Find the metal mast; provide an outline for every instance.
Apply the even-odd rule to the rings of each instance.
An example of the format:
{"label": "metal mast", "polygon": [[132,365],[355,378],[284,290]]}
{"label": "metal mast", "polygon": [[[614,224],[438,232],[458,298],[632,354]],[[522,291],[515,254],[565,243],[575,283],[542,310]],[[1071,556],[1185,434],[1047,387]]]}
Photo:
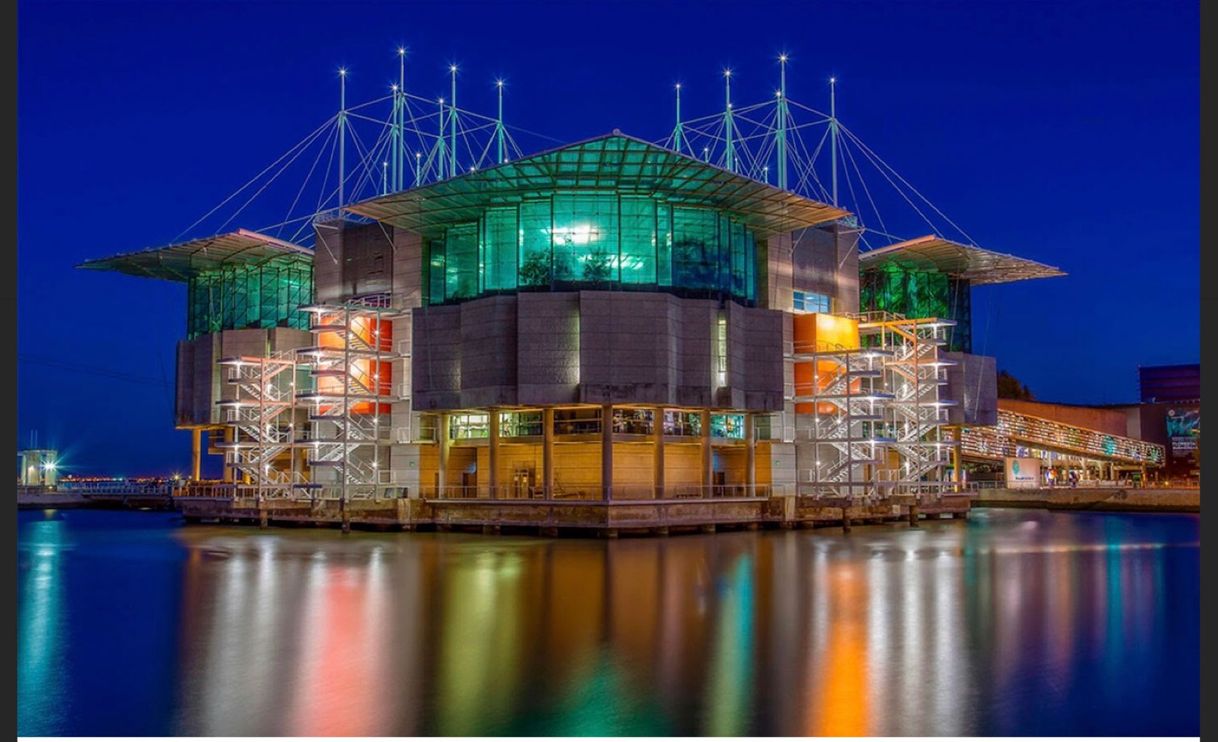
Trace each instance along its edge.
{"label": "metal mast", "polygon": [[445,160],[446,155],[445,152],[446,146],[444,131],[445,126],[444,109],[444,97],[439,98],[439,125],[437,141],[437,170],[438,180],[444,180]]}
{"label": "metal mast", "polygon": [[347,112],[345,106],[345,84],[346,70],[341,67],[339,71],[340,81],[340,110],[338,118],[338,204],[339,212],[341,216],[341,209],[344,204],[345,194],[345,140]]}
{"label": "metal mast", "polygon": [[496,82],[498,97],[498,110],[496,124],[497,158],[498,164],[506,163],[505,133],[503,121],[503,90],[504,84],[503,80],[497,80]]}
{"label": "metal mast", "polygon": [[456,144],[457,130],[457,104],[456,83],[457,65],[450,65],[451,80],[450,129],[450,172],[449,174],[451,178],[457,174],[457,148]]}
{"label": "metal mast", "polygon": [[832,204],[838,206],[837,146],[837,140],[838,134],[835,107],[835,87],[836,81],[835,77],[830,77],[830,129],[831,159],[831,190]]}
{"label": "metal mast", "polygon": [[734,144],[732,137],[733,122],[732,115],[732,109],[730,97],[730,88],[731,70],[729,69],[724,71],[725,83],[725,110],[724,114],[725,146],[725,168],[733,173],[735,169]]}
{"label": "metal mast", "polygon": [[400,46],[398,50],[399,60],[399,79],[397,84],[394,88],[395,96],[395,117],[392,165],[393,171],[393,187],[396,192],[404,189],[404,139],[405,107],[406,103],[404,83],[404,61],[406,49]]}
{"label": "metal mast", "polygon": [[785,53],[779,56],[780,66],[780,88],[778,92],[777,111],[777,138],[776,145],[777,167],[777,184],[780,189],[787,190],[787,133],[786,129],[787,121],[787,102],[785,69],[788,57]]}
{"label": "metal mast", "polygon": [[680,152],[683,150],[683,141],[685,138],[681,115],[681,83],[675,85],[676,96],[675,125],[673,133],[674,147],[675,151]]}

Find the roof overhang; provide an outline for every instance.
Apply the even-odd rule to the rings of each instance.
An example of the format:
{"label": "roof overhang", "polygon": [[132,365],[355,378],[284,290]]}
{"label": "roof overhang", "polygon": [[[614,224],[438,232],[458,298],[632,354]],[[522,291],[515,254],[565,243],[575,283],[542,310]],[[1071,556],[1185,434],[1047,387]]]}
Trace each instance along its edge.
{"label": "roof overhang", "polygon": [[955,242],[932,235],[928,235],[859,254],[859,268],[863,271],[889,265],[895,265],[905,269],[933,271],[946,274],[969,281],[973,285],[994,284],[1067,275],[1058,268],[1034,261]]}
{"label": "roof overhang", "polygon": [[117,272],[135,276],[185,282],[197,274],[230,266],[252,266],[279,258],[289,257],[311,262],[313,254],[311,249],[250,230],[239,229],[233,232],[192,240],[163,247],[127,253],[87,261],[76,267],[87,269]]}
{"label": "roof overhang", "polygon": [[351,205],[346,210],[425,236],[438,237],[446,226],[476,221],[487,207],[514,205],[530,198],[542,198],[556,191],[606,191],[659,197],[672,204],[716,208],[732,213],[762,238],[847,217],[848,211],[791,193],[664,148],[616,132],[488,168]]}

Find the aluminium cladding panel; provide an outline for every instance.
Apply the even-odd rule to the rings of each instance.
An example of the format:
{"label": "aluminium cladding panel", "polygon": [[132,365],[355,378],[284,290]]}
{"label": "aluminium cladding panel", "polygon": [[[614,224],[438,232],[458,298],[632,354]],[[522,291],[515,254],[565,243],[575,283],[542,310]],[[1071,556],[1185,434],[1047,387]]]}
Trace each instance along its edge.
{"label": "aluminium cladding panel", "polygon": [[765,256],[764,289],[759,285],[759,296],[765,296],[765,306],[776,310],[791,311],[793,307],[793,262],[792,258],[793,242],[791,233],[770,236],[765,242]]}
{"label": "aluminium cladding panel", "polygon": [[518,403],[523,405],[572,403],[579,401],[581,324],[579,292],[544,293],[523,292],[517,295],[517,353]]}
{"label": "aluminium cladding panel", "polygon": [[517,404],[517,297],[503,295],[460,304],[460,400],[462,408],[485,407]]}
{"label": "aluminium cladding panel", "polygon": [[341,284],[344,297],[349,297],[392,292],[393,246],[392,227],[376,222],[366,224],[344,223],[340,233],[342,275]]}
{"label": "aluminium cladding panel", "polygon": [[219,414],[214,404],[218,390],[218,376],[213,348],[217,340],[217,335],[208,334],[189,340],[178,341],[177,349],[175,411],[175,426],[209,425],[218,422]]}
{"label": "aluminium cladding panel", "polygon": [[411,368],[412,404],[415,410],[441,409],[455,409],[461,406],[461,305],[428,307],[412,312],[412,335]]}
{"label": "aluminium cladding panel", "polygon": [[957,364],[947,367],[947,383],[942,395],[943,399],[955,401],[956,405],[947,408],[949,423],[955,425],[991,426],[997,424],[997,400],[996,361],[994,357],[947,351],[940,353],[940,359]]}
{"label": "aluminium cladding panel", "polygon": [[[733,320],[730,325],[732,333],[729,337],[729,385],[744,394],[742,402],[732,406],[751,410],[782,411],[784,404],[784,313],[768,309],[745,307],[729,303]],[[740,365],[732,365],[737,359],[739,353]],[[744,374],[735,373],[740,368]]]}
{"label": "aluminium cladding panel", "polygon": [[834,298],[833,312],[857,312],[859,304],[859,282],[857,245],[859,234],[858,229],[835,223],[818,227],[807,228],[793,233],[793,247],[791,251],[792,290],[816,293]]}
{"label": "aluminium cladding panel", "polygon": [[715,403],[713,396],[715,337],[718,314],[717,302],[710,300],[689,299],[680,302],[681,321],[678,384],[674,404],[691,407],[712,407]]}
{"label": "aluminium cladding panel", "polygon": [[420,235],[387,226],[391,230],[393,245],[392,270],[392,293],[395,307],[412,308],[421,307],[423,300],[423,241]]}
{"label": "aluminium cladding panel", "polygon": [[342,248],[340,234],[336,223],[320,223],[315,226],[315,242],[313,262],[313,300],[320,304],[337,303],[343,298],[342,275]]}
{"label": "aluminium cladding panel", "polygon": [[677,325],[677,307],[680,300],[663,293],[632,293],[597,291],[580,292],[580,334],[579,351],[580,373],[580,401],[590,403],[621,403],[670,404],[673,399],[673,380],[677,371],[676,343],[671,330]]}

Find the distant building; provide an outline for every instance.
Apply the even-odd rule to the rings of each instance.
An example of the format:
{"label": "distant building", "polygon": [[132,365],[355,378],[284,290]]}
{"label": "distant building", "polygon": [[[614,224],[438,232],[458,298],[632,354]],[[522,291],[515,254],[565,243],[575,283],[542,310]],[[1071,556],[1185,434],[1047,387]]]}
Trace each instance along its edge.
{"label": "distant building", "polygon": [[31,487],[55,487],[58,480],[58,451],[50,449],[26,449],[18,453],[20,460],[19,482],[22,486]]}

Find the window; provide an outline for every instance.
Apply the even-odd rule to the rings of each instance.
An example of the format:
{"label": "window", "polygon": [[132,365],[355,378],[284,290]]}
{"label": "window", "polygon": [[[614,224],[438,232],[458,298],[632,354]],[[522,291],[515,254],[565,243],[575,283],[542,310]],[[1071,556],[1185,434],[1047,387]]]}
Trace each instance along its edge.
{"label": "window", "polygon": [[482,280],[482,290],[487,291],[512,290],[516,288],[517,270],[516,263],[518,251],[519,232],[517,225],[517,207],[499,207],[487,209],[483,224],[482,254],[479,269]]}
{"label": "window", "polygon": [[744,439],[744,414],[712,414],[711,419],[711,436],[719,438]]}
{"label": "window", "polygon": [[538,436],[544,435],[544,416],[542,411],[509,412],[500,412],[500,437],[511,438]]}
{"label": "window", "polygon": [[827,313],[831,312],[832,299],[829,296],[817,293],[798,291],[793,291],[793,297],[794,311],[803,312],[810,312]]}
{"label": "window", "polygon": [[450,439],[455,440],[478,439],[489,438],[488,415],[484,413],[463,413],[450,416]]}
{"label": "window", "polygon": [[625,284],[656,284],[656,256],[657,250],[656,237],[657,225],[655,200],[649,197],[623,196],[621,200],[621,281]]}
{"label": "window", "polygon": [[723,387],[727,385],[728,360],[727,346],[728,342],[727,317],[725,311],[719,311],[715,331],[715,358],[716,386]]}
{"label": "window", "polygon": [[664,414],[664,435],[695,437],[701,435],[701,418],[699,413],[674,410],[666,410]]}
{"label": "window", "polygon": [[571,435],[598,434],[601,430],[601,408],[579,408],[577,409],[560,409],[554,411],[554,434],[559,435]]}
{"label": "window", "polygon": [[613,433],[644,435],[651,435],[654,429],[654,417],[653,410],[633,408],[614,408],[613,413]]}

